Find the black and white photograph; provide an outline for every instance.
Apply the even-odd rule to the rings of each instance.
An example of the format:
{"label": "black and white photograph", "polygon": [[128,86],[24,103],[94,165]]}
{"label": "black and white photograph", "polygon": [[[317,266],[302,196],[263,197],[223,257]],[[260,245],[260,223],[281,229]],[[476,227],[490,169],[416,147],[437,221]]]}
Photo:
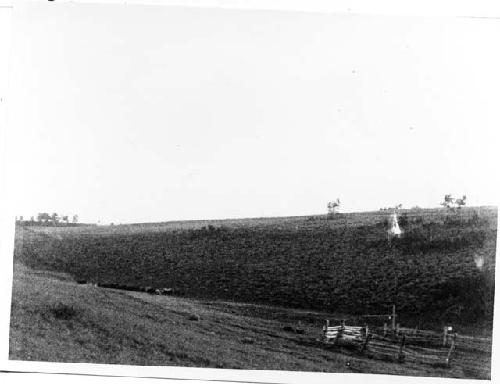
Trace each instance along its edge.
{"label": "black and white photograph", "polygon": [[[492,380],[492,364],[498,210],[498,140],[500,93],[500,18],[349,13],[319,11],[106,2],[26,1],[12,8],[6,126],[2,133],[2,212],[10,230],[2,235],[2,267],[8,282],[8,364],[65,363],[63,370],[108,366],[113,372],[142,366],[145,377],[157,367],[202,368],[221,373],[248,372],[247,380],[276,383],[294,382],[294,373],[392,376]],[[292,381],[279,376],[263,379],[259,372],[289,373]],[[316,377],[331,383],[329,375]]]}

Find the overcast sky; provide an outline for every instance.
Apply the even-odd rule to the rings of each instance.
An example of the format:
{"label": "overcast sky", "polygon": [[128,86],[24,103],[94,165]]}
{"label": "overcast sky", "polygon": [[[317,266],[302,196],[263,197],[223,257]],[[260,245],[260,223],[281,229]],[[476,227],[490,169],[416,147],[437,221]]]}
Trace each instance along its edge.
{"label": "overcast sky", "polygon": [[498,41],[500,20],[453,18],[416,18],[145,6],[87,5],[45,3],[15,10],[9,122],[4,151],[12,207],[18,214],[31,215],[41,211],[79,214],[84,221],[121,222],[313,214],[326,212],[327,201],[340,197],[343,211],[375,210],[387,206],[437,206],[445,193],[466,194],[473,205],[494,204],[500,191],[496,183],[500,85]]}

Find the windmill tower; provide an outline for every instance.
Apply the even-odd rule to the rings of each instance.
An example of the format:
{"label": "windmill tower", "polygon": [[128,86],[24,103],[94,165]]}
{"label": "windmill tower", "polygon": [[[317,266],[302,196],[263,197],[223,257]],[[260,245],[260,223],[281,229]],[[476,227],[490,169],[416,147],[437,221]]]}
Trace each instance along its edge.
{"label": "windmill tower", "polygon": [[390,218],[389,225],[390,223],[390,228],[388,229],[388,233],[391,238],[394,237],[399,237],[402,233],[402,231],[399,226],[397,213],[398,212],[394,211]]}
{"label": "windmill tower", "polygon": [[392,238],[396,237],[399,238],[402,234],[403,232],[400,227],[398,221],[398,215],[397,211],[403,206],[400,204],[393,209],[393,213],[391,215],[389,219],[387,234],[389,243],[390,243]]}

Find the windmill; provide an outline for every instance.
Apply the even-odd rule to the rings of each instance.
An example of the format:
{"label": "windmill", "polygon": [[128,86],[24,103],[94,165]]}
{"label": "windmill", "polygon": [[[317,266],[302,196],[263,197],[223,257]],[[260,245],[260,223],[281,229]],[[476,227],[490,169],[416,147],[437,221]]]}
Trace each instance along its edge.
{"label": "windmill", "polygon": [[394,208],[392,213],[389,219],[389,227],[387,231],[389,242],[392,238],[396,237],[399,238],[402,234],[403,232],[400,227],[399,224],[398,219],[398,215],[397,213],[398,209],[402,208],[402,204],[400,204]]}

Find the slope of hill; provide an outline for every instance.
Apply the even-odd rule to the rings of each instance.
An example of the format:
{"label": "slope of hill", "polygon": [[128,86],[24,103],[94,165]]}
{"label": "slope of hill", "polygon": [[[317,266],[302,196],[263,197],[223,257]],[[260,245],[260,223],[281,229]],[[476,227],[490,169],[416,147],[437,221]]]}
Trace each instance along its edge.
{"label": "slope of hill", "polygon": [[493,310],[494,276],[497,218],[496,208],[470,208],[451,213],[443,209],[404,212],[401,219],[404,236],[389,243],[386,237],[386,213],[378,212],[339,215],[333,220],[325,221],[323,217],[299,217],[243,220],[182,222],[78,228],[17,227],[15,259],[30,267],[69,273],[76,278],[97,283],[137,286],[169,287],[188,297],[241,301],[347,313],[354,315],[386,312],[389,305],[396,304],[400,320],[409,326],[432,327],[450,323],[464,326],[489,325],[478,329],[490,331]]}
{"label": "slope of hill", "polygon": [[[10,340],[10,359],[19,360],[142,365],[160,365],[244,369],[270,369],[333,372],[353,372],[429,376],[489,378],[489,356],[468,356],[475,359],[471,369],[464,369],[462,360],[456,360],[450,368],[413,363],[401,364],[370,359],[345,349],[333,348],[317,341],[320,335],[322,320],[335,315],[331,314],[257,305],[149,295],[144,293],[119,291],[78,284],[67,274],[30,269],[15,263]],[[304,331],[299,334],[288,331],[298,326]]]}

